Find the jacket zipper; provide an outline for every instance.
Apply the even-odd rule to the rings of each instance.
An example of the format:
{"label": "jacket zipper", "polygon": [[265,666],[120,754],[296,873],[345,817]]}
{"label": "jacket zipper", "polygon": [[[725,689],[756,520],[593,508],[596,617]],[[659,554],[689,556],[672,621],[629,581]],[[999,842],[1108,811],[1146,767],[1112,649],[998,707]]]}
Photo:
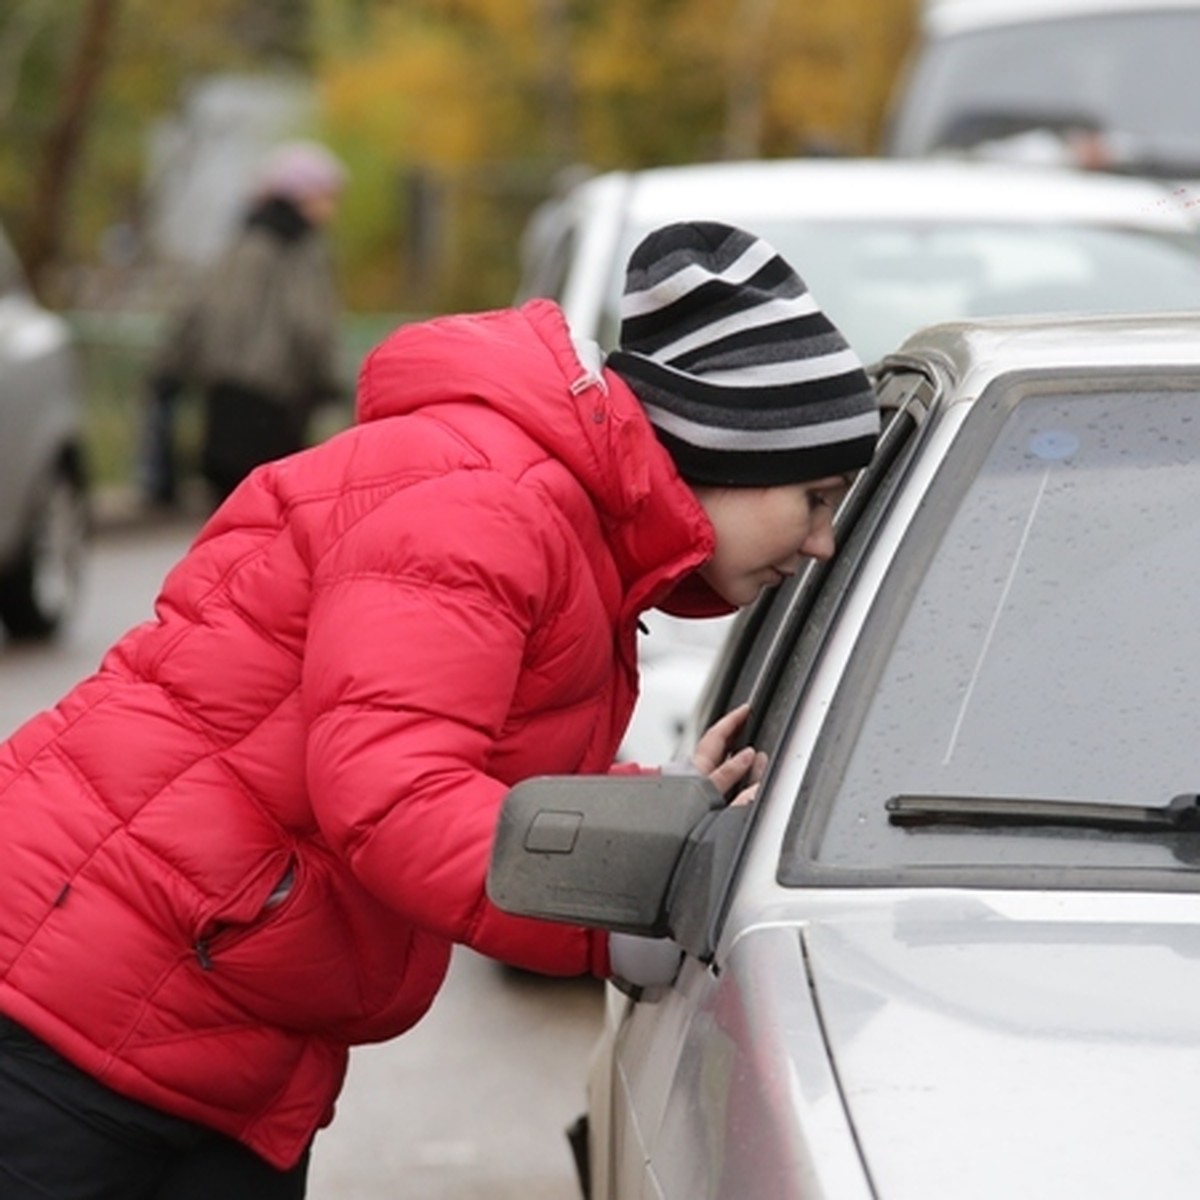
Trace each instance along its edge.
{"label": "jacket zipper", "polygon": [[271,913],[286,901],[295,888],[297,869],[293,859],[273,888],[254,919],[244,924],[217,924],[211,932],[196,939],[193,948],[198,963],[203,971],[210,972],[215,968],[213,954],[216,949],[228,949],[260,928],[263,917]]}

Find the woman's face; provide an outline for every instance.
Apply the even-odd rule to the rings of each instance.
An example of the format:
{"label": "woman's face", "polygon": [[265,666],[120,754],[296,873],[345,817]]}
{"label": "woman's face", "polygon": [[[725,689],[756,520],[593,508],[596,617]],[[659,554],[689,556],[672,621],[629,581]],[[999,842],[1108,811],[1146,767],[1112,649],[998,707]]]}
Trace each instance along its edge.
{"label": "woman's face", "polygon": [[847,476],[834,476],[810,482],[761,488],[696,486],[693,490],[715,529],[717,547],[711,559],[699,573],[726,602],[741,608],[752,603],[762,590],[797,572],[807,558],[826,560],[834,553],[832,517],[850,482]]}

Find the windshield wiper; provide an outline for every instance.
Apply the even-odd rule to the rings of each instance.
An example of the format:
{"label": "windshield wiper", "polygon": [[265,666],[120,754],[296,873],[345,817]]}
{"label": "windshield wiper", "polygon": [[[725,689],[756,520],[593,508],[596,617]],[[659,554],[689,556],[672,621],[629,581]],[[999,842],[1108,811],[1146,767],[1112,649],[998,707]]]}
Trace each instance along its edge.
{"label": "windshield wiper", "polygon": [[890,824],[908,827],[955,824],[977,827],[1012,826],[1016,827],[1053,826],[1122,831],[1175,833],[1200,832],[1200,794],[1180,794],[1164,806],[1149,807],[1113,802],[1084,802],[978,796],[899,795],[887,800],[885,806]]}

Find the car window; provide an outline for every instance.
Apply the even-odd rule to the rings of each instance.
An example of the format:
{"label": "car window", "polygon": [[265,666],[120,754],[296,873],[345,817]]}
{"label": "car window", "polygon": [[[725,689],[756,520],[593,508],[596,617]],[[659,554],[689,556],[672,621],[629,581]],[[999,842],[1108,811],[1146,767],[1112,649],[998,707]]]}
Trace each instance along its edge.
{"label": "car window", "polygon": [[[753,607],[742,612],[730,631],[682,738],[689,747],[722,715],[745,702],[751,704],[751,715],[738,744],[752,744],[773,759],[782,739],[796,697],[815,657],[816,648],[842,593],[846,561],[859,555],[874,526],[882,501],[899,472],[898,462],[926,412],[932,389],[924,375],[902,371],[878,386],[886,424],[872,463],[858,478],[833,519],[839,550],[832,566],[814,562],[784,585],[764,591]],[[804,641],[804,649],[792,649],[795,642]]]}
{"label": "car window", "polygon": [[747,699],[753,708],[749,740],[773,762],[787,733],[797,705],[846,594],[847,582],[871,543],[892,494],[908,463],[915,441],[913,436],[925,417],[933,388],[923,376],[905,372],[888,379],[879,389],[887,420],[871,469],[860,477],[837,515],[838,554],[830,564],[820,564],[791,596],[784,592],[782,612],[761,630],[753,647],[746,654],[732,699],[735,704]]}
{"label": "car window", "polygon": [[1064,384],[997,388],[976,403],[900,545],[827,716],[826,733],[807,773],[785,841],[780,879],[793,885],[812,880],[814,868],[866,873],[876,882],[932,872],[977,879],[982,868],[1020,868],[1031,884],[1065,886],[1062,867],[1157,870],[1166,886],[1196,887],[1200,877],[1163,838],[1107,835],[1094,830],[941,828],[915,832],[889,825],[884,805],[894,795],[993,796],[1161,806],[1179,794],[1200,791],[1195,729],[1200,703],[1200,674],[1179,648],[1195,644],[1195,597],[1200,591],[1200,473],[1200,389],[1131,381],[1076,392]]}
{"label": "car window", "polygon": [[[913,435],[927,414],[932,388],[926,377],[915,372],[901,372],[878,386],[886,422],[873,462],[857,478],[834,517],[839,550],[830,564],[814,563],[793,580],[764,592],[756,605],[741,615],[709,679],[708,689],[694,712],[692,729],[686,737],[691,742],[720,715],[744,701],[751,704],[751,716],[740,742],[753,744],[769,760],[763,786],[770,786],[771,772],[797,700],[842,598],[848,572],[842,564],[860,557],[872,537],[882,511],[916,439]],[[686,939],[677,931],[681,943],[702,957],[715,946],[729,895],[754,823],[750,818],[707,887],[702,908],[676,915],[692,933]]]}
{"label": "car window", "polygon": [[[835,516],[834,526],[839,552],[831,564],[812,561],[795,578],[764,593],[731,634],[724,658],[711,677],[712,688],[704,706],[706,727],[720,715],[743,703],[751,704],[751,717],[742,738],[772,757],[784,730],[793,692],[811,664],[816,645],[842,595],[843,577],[836,564],[855,553],[853,547],[868,538],[871,524],[863,515],[879,507],[879,494],[896,470],[896,462],[922,417],[929,386],[922,375],[906,374],[889,380],[880,391],[887,422],[871,466],[858,476]],[[786,690],[776,686],[786,667],[789,680]],[[788,649],[798,642],[806,646],[804,651]]]}

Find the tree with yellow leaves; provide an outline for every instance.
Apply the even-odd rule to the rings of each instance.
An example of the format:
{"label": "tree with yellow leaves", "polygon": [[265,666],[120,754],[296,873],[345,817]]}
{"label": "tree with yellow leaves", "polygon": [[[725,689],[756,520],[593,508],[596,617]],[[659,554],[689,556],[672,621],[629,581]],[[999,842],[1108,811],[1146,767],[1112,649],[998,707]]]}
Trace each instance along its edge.
{"label": "tree with yellow leaves", "polygon": [[[524,220],[566,167],[627,168],[719,158],[869,151],[877,144],[886,98],[911,34],[917,0],[172,0],[7,0],[0,8],[0,218],[24,246],[38,243],[37,223],[52,217],[37,257],[69,264],[94,255],[101,231],[136,210],[145,181],[146,134],[152,123],[175,108],[186,85],[206,72],[289,63],[311,72],[319,93],[322,135],[351,164],[353,179],[336,232],[349,304],[359,308],[459,308],[507,302],[516,268],[515,243]],[[103,26],[103,59],[85,49],[89,21]],[[73,114],[63,107],[71,94],[80,102]]]}
{"label": "tree with yellow leaves", "polygon": [[868,152],[876,145],[889,89],[912,33],[914,0],[405,0],[314,0],[321,52],[317,60],[330,135],[349,152],[368,188],[349,202],[357,224],[347,247],[355,275],[374,289],[399,261],[396,247],[373,277],[367,251],[398,224],[409,247],[437,239],[441,269],[432,292],[426,277],[408,283],[426,307],[461,307],[503,302],[515,268],[514,238],[523,218],[563,167],[580,163],[599,169],[738,157],[779,156],[821,151]]}

